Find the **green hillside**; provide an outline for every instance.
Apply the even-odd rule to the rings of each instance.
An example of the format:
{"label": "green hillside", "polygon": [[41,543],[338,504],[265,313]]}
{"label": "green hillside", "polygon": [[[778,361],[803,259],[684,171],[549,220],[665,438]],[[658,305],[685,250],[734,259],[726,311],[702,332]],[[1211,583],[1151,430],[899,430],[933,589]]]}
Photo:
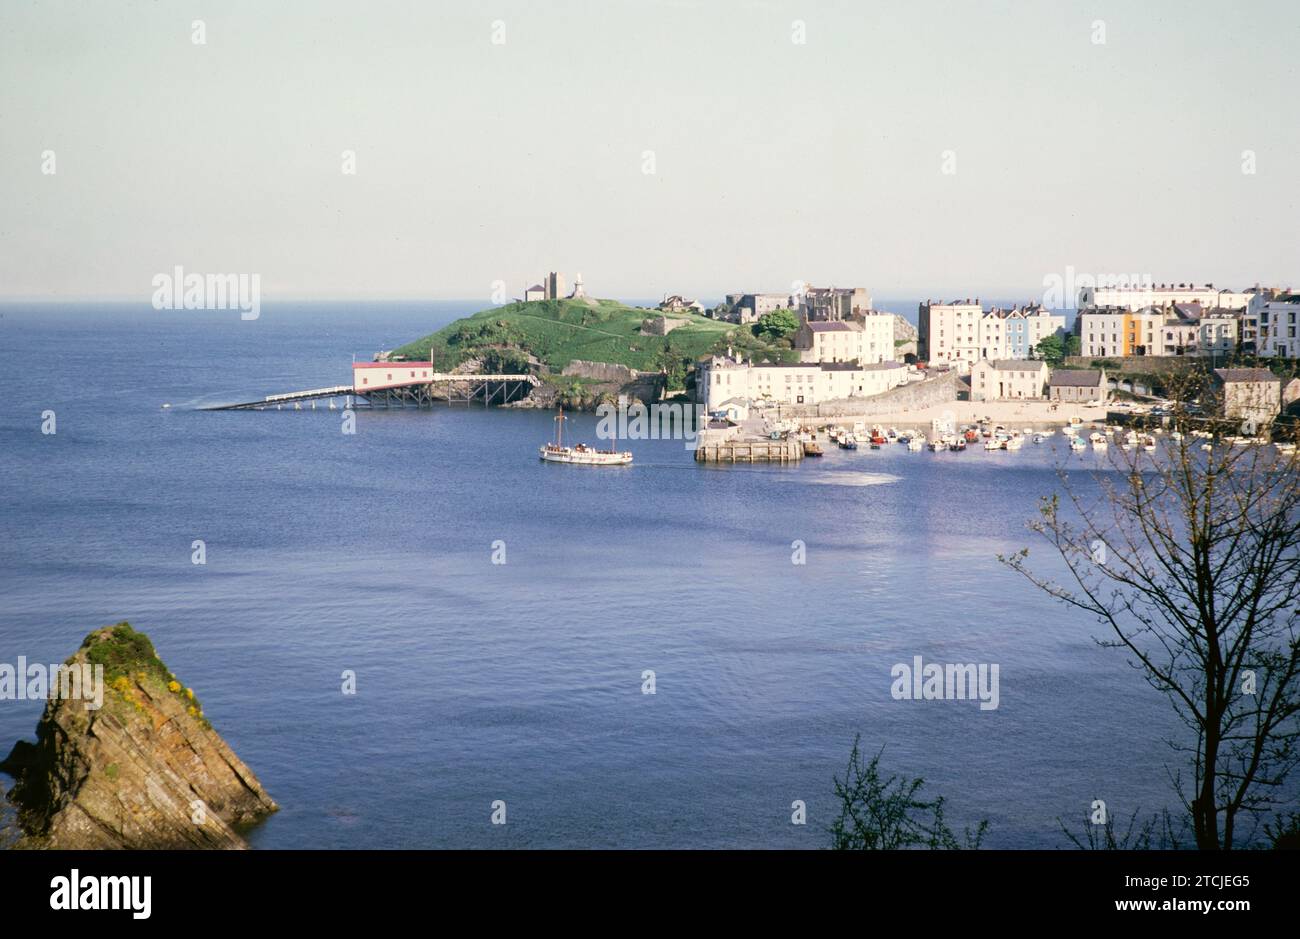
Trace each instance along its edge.
{"label": "green hillside", "polygon": [[666,314],[685,323],[665,336],[641,335],[643,320],[659,315],[658,311],[629,307],[613,300],[567,299],[513,303],[484,310],[394,350],[394,354],[421,361],[431,355],[437,371],[449,371],[467,359],[483,357],[490,370],[523,370],[530,354],[555,373],[574,359],[620,364],[646,371],[668,370],[670,387],[680,387],[689,363],[706,353],[724,351],[730,344],[738,353],[789,361],[792,353],[788,346],[770,345],[755,338],[748,327],[720,322],[694,313]]}

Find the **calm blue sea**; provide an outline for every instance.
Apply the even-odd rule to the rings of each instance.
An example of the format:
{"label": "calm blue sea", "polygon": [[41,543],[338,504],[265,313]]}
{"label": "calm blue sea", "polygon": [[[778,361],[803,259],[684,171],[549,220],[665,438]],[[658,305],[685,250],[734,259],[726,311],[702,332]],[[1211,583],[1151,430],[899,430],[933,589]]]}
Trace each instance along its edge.
{"label": "calm blue sea", "polygon": [[[355,436],[342,435],[338,411],[202,412],[197,405],[348,382],[351,361],[426,333],[477,307],[477,303],[267,304],[256,322],[231,313],[154,311],[146,305],[9,304],[0,308],[0,366],[7,401],[0,413],[0,660],[62,661],[92,627],[125,619],[149,633],[167,664],[202,697],[208,716],[283,808],[250,835],[255,847],[823,847],[835,809],[831,775],[842,771],[855,734],[893,771],[923,776],[958,824],[988,817],[990,847],[1063,846],[1056,817],[1081,818],[1095,797],[1122,814],[1173,805],[1165,774],[1174,756],[1159,740],[1181,726],[1118,652],[1094,645],[1100,627],[1039,594],[994,559],[1033,542],[1024,525],[1056,483],[1056,463],[1091,466],[1095,458],[1032,445],[1017,453],[837,452],[797,467],[697,468],[680,441],[634,442],[635,467],[610,471],[539,464],[535,448],[553,432],[550,413],[467,408],[360,413]],[[1001,706],[892,700],[890,668],[917,655],[936,662],[998,663]],[[33,733],[40,703],[0,701],[0,750]],[[574,415],[571,438],[594,440],[592,415]],[[790,824],[792,801],[807,803],[808,825]],[[507,825],[490,824],[492,801],[506,801]],[[358,694],[341,694],[342,671],[356,671]],[[193,540],[206,542],[207,565],[190,563]],[[792,541],[806,542],[807,564],[791,564]],[[56,412],[57,434],[40,433],[44,410]],[[654,671],[657,694],[641,694],[644,671]],[[490,563],[496,541],[505,542],[506,564]]]}

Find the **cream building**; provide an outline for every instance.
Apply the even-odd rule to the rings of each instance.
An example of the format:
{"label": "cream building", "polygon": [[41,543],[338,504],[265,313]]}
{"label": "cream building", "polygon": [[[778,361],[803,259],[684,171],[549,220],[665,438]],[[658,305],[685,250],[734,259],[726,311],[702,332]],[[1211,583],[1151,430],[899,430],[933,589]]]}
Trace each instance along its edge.
{"label": "cream building", "polygon": [[697,400],[711,413],[721,409],[731,399],[778,402],[788,404],[815,404],[827,401],[876,395],[907,383],[910,369],[901,363],[889,362],[860,365],[855,362],[828,362],[785,364],[754,364],[720,356],[712,356],[697,362],[696,388]]}
{"label": "cream building", "polygon": [[1079,310],[1096,308],[1117,307],[1138,311],[1148,307],[1161,307],[1178,304],[1198,304],[1206,308],[1221,308],[1231,310],[1245,310],[1257,295],[1256,290],[1238,291],[1215,288],[1211,283],[1198,287],[1192,284],[1139,284],[1118,286],[1082,287],[1079,292],[1078,305]]}
{"label": "cream building", "polygon": [[971,401],[985,401],[1027,399],[1042,399],[1045,395],[1050,372],[1045,362],[1034,360],[981,360],[973,366],[970,373]]}
{"label": "cream building", "polygon": [[803,362],[858,362],[864,365],[895,361],[894,328],[893,314],[872,312],[842,320],[820,321],[802,320],[793,340],[793,344]]}
{"label": "cream building", "polygon": [[981,322],[983,311],[979,301],[965,301],[950,303],[922,303],[918,311],[918,357],[932,364],[969,365],[981,359]]}
{"label": "cream building", "polygon": [[1261,355],[1300,358],[1300,294],[1284,293],[1265,302],[1260,309],[1258,349]]}

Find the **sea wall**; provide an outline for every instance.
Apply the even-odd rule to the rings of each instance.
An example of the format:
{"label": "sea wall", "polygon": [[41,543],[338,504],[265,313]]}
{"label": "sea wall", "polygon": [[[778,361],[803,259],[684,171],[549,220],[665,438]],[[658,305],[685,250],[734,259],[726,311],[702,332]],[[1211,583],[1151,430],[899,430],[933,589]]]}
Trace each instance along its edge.
{"label": "sea wall", "polygon": [[1067,356],[1064,361],[1065,368],[1096,368],[1093,362],[1107,362],[1106,370],[1109,376],[1116,372],[1132,374],[1168,375],[1194,368],[1209,369],[1211,361],[1208,357],[1188,356]]}

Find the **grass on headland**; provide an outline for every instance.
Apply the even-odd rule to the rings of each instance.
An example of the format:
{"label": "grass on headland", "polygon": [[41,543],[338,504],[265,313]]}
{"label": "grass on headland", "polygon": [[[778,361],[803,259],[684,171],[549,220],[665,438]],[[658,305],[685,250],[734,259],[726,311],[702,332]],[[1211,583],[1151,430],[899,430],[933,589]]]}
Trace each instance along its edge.
{"label": "grass on headland", "polygon": [[484,310],[394,350],[394,354],[419,361],[431,357],[437,371],[449,371],[469,359],[492,356],[495,365],[524,365],[530,355],[556,373],[575,360],[620,364],[642,371],[667,371],[670,388],[682,388],[689,365],[698,357],[732,348],[737,352],[778,361],[790,361],[794,350],[759,340],[748,327],[707,318],[695,313],[670,313],[667,318],[684,322],[665,336],[641,334],[644,320],[660,316],[659,311],[627,306],[614,300],[568,299],[512,303]]}

